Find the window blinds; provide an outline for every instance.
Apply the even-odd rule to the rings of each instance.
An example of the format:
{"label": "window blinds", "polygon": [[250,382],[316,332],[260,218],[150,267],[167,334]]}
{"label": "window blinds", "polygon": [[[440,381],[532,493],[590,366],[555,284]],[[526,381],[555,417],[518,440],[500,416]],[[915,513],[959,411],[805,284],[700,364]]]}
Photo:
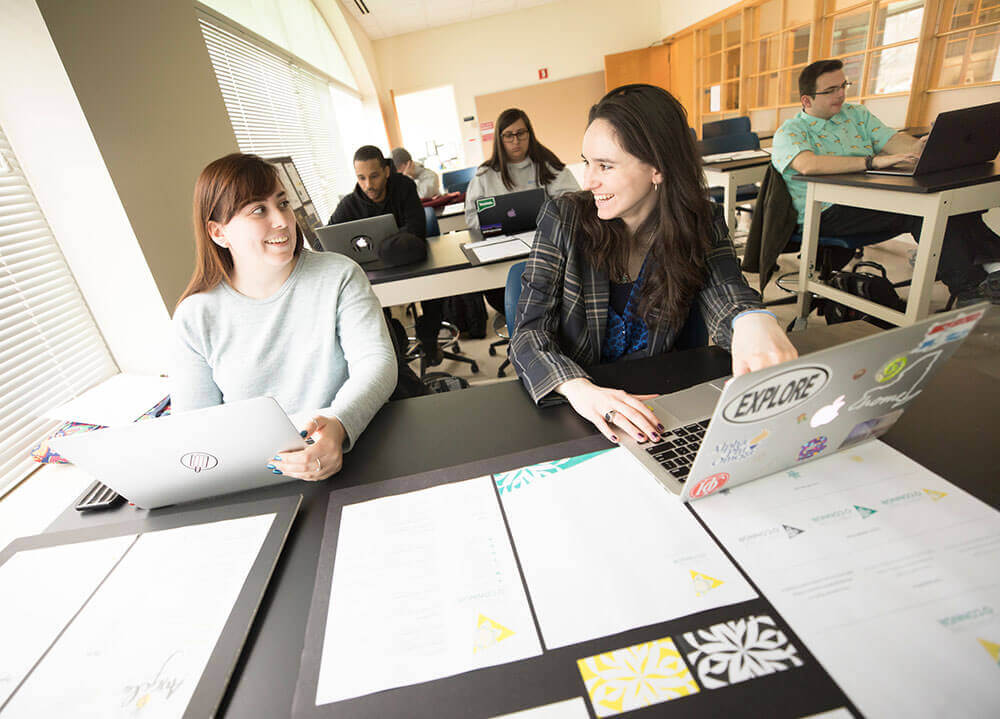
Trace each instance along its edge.
{"label": "window blinds", "polygon": [[[336,120],[331,89],[354,91],[312,69],[249,32],[223,23],[220,19],[199,10],[199,22],[224,101],[241,151],[267,157],[291,155],[320,217],[324,221],[331,215],[339,194],[350,192],[353,182],[344,188],[343,170],[347,162]],[[339,183],[337,168],[341,169]]]}
{"label": "window blinds", "polygon": [[0,497],[39,465],[29,459],[29,449],[60,423],[40,416],[43,412],[67,401],[118,371],[4,134],[0,128]]}

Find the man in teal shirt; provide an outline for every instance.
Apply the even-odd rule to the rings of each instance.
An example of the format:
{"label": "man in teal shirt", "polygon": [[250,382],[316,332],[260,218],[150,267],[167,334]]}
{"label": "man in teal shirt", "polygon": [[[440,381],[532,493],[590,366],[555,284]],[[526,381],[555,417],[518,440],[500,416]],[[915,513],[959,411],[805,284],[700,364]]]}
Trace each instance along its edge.
{"label": "man in teal shirt", "polygon": [[[848,173],[915,163],[923,148],[923,141],[887,127],[864,106],[845,103],[846,91],[849,86],[840,60],[823,60],[808,65],[798,77],[802,111],[782,124],[772,140],[772,162],[785,180],[801,225],[804,221],[806,184],[790,179],[797,174],[806,175]],[[1000,238],[985,225],[979,212],[950,217],[947,225],[937,275],[956,297],[959,306],[987,298],[1000,305]],[[883,232],[911,233],[918,241],[923,218],[895,213],[838,205],[823,204],[820,222],[820,235],[845,236]]]}

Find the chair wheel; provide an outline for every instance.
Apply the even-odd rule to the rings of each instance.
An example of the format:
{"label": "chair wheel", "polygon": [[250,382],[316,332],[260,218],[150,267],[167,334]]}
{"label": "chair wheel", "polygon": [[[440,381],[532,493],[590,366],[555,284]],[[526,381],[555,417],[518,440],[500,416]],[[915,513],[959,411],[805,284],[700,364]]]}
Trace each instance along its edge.
{"label": "chair wheel", "polygon": [[452,346],[451,352],[452,351],[455,353],[461,353],[461,348],[458,342],[456,341],[455,341]]}
{"label": "chair wheel", "polygon": [[488,352],[490,356],[496,356],[496,349],[492,346],[488,347]]}
{"label": "chair wheel", "polygon": [[472,364],[471,362],[471,372],[475,374],[479,372],[479,367],[477,363],[473,362]]}

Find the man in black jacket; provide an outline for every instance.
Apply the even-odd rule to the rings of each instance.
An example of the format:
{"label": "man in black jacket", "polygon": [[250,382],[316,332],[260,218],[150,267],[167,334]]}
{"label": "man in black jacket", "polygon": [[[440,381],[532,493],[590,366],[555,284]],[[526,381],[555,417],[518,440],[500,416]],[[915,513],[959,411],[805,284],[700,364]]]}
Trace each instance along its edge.
{"label": "man in black jacket", "polygon": [[[353,162],[358,181],[352,193],[342,199],[329,220],[330,225],[387,214],[393,215],[401,234],[407,233],[425,241],[426,236],[426,224],[424,211],[413,180],[400,173],[394,172],[379,148],[367,144],[356,151]],[[425,353],[427,366],[439,364],[442,358],[437,339],[441,324],[443,299],[421,301],[422,315],[416,320],[416,333]]]}

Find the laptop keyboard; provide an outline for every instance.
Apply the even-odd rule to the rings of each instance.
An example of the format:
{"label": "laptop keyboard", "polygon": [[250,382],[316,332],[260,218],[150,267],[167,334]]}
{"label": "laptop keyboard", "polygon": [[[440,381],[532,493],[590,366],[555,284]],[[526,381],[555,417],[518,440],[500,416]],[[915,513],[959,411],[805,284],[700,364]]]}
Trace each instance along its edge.
{"label": "laptop keyboard", "polygon": [[685,481],[704,437],[706,430],[709,425],[709,418],[701,421],[670,430],[667,434],[662,437],[660,443],[647,447],[646,451],[676,478],[681,482]]}

